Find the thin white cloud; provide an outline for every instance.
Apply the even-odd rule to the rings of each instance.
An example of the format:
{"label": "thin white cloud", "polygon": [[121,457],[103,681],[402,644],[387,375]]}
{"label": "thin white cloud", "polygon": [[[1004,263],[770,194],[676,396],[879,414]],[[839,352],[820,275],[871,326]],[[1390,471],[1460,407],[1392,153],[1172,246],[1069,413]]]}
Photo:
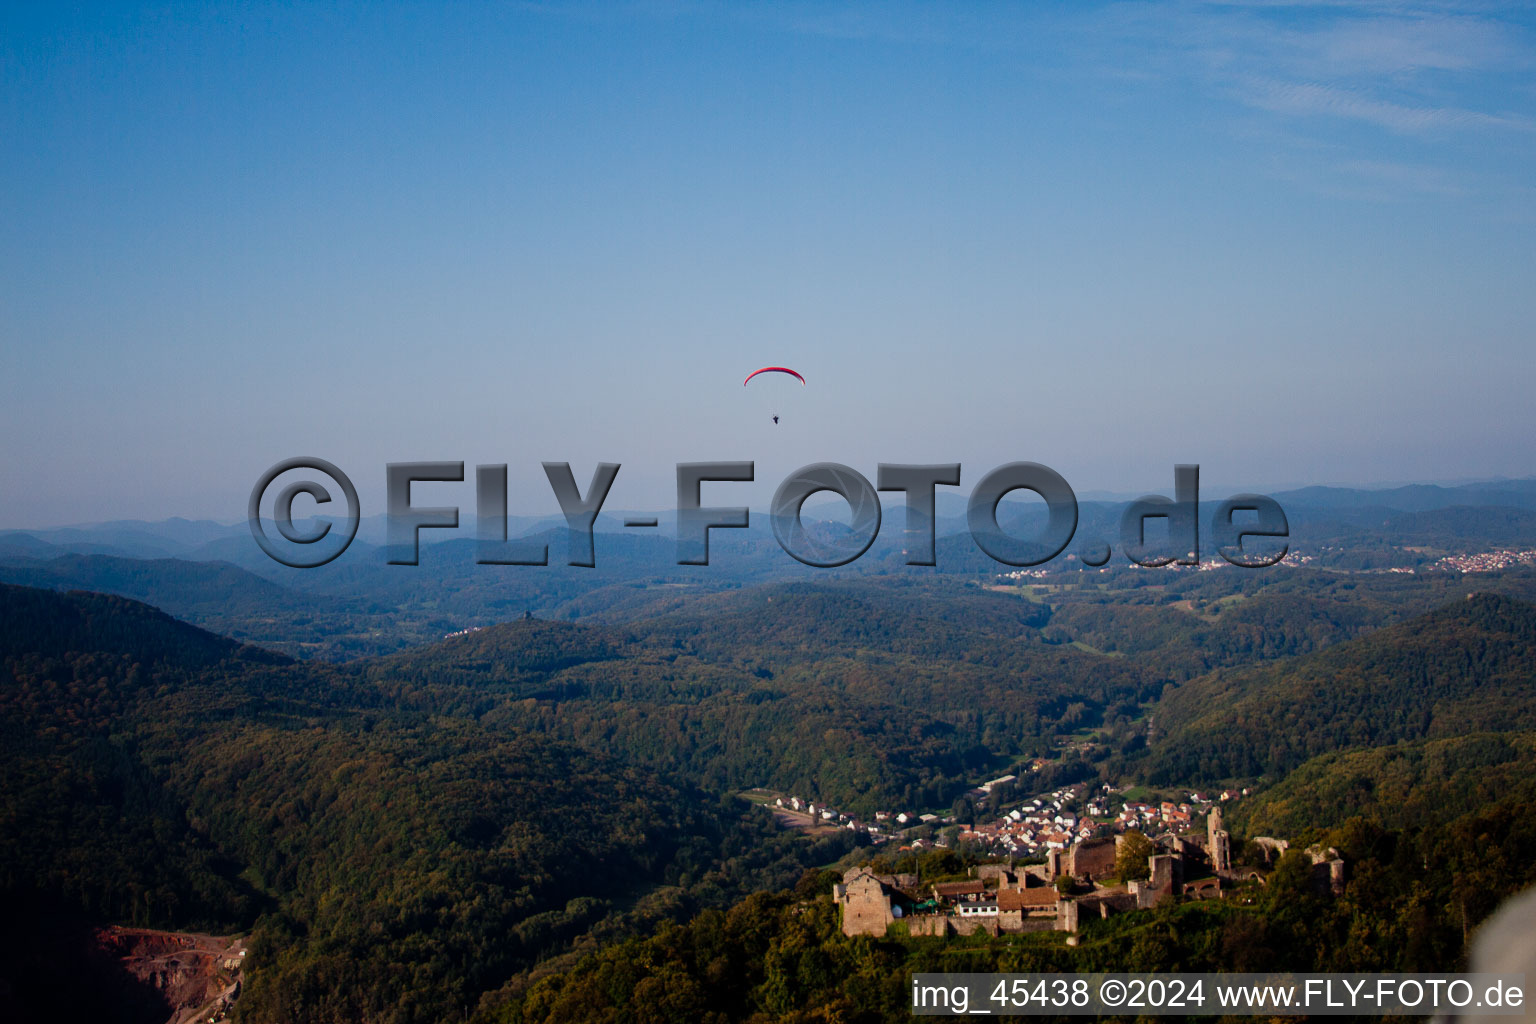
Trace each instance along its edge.
{"label": "thin white cloud", "polygon": [[1244,0],[1189,0],[1178,4],[1127,2],[1102,10],[1097,37],[1083,44],[1084,60],[1097,56],[1107,75],[1139,71],[1234,104],[1226,129],[1266,150],[1266,159],[1276,177],[1330,196],[1385,202],[1453,197],[1470,200],[1512,195],[1520,184],[1520,153],[1529,153],[1536,120],[1536,38],[1528,28],[1529,10],[1477,3],[1249,3]]}
{"label": "thin white cloud", "polygon": [[1504,25],[1481,18],[1437,15],[1429,16],[1349,17],[1310,33],[1298,33],[1292,58],[1297,64],[1340,75],[1394,75],[1427,71],[1474,72],[1530,69],[1531,60]]}
{"label": "thin white cloud", "polygon": [[1374,97],[1359,91],[1319,83],[1250,78],[1235,81],[1237,95],[1246,103],[1276,113],[1297,116],[1322,116],[1342,118],[1368,123],[1400,133],[1419,133],[1439,129],[1498,128],[1526,131],[1536,130],[1536,121],[1520,115],[1498,115],[1452,107],[1408,105]]}
{"label": "thin white cloud", "polygon": [[[1134,90],[1176,85],[1232,105],[1228,131],[1256,136],[1252,122],[1266,122],[1275,146],[1299,156],[1314,142],[1340,159],[1316,167],[1320,181],[1370,180],[1366,191],[1418,196],[1458,194],[1446,171],[1438,178],[1424,170],[1438,164],[1456,168],[1480,189],[1493,188],[1500,175],[1477,166],[1472,145],[1529,146],[1522,138],[1536,131],[1536,40],[1529,7],[1469,0],[1125,0],[1098,7],[931,5],[897,0],[889,4],[818,2],[720,4],[705,0],[639,0],[638,7],[661,17],[708,15],[727,17],[769,31],[863,42],[1016,52],[1021,66],[1052,75],[1095,75]],[[1402,173],[1362,174],[1371,161]]]}
{"label": "thin white cloud", "polygon": [[1397,5],[1187,3],[1173,7],[1129,2],[1107,10],[1104,25],[1117,37],[1122,59],[1158,68],[1167,77],[1189,79],[1269,113],[1294,116],[1328,116],[1371,124],[1401,133],[1454,129],[1530,130],[1535,122],[1528,114],[1488,106],[1490,95],[1507,95],[1526,103],[1530,95],[1518,89],[1497,89],[1494,85],[1527,80],[1536,63],[1536,42],[1526,30],[1484,13],[1412,9]]}

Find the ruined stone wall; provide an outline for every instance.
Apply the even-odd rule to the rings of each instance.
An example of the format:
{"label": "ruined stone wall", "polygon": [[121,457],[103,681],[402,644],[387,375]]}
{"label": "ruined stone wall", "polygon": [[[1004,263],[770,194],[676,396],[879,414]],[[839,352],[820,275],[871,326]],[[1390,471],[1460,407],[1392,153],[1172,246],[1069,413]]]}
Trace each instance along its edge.
{"label": "ruined stone wall", "polygon": [[909,934],[913,936],[943,937],[949,934],[948,918],[937,915],[924,915],[906,918]]}
{"label": "ruined stone wall", "polygon": [[962,917],[946,918],[953,933],[962,936],[982,932],[996,936],[999,931],[997,918],[981,917],[966,918]]}
{"label": "ruined stone wall", "polygon": [[1180,891],[1183,881],[1182,859],[1175,854],[1160,854],[1152,856],[1149,860],[1151,876],[1146,885],[1160,894]]}
{"label": "ruined stone wall", "polygon": [[1057,930],[1058,922],[1055,918],[1039,916],[1035,917],[1023,916],[1015,913],[1011,915],[1000,915],[998,919],[1000,931],[1006,933],[1028,933]]}
{"label": "ruined stone wall", "polygon": [[1069,873],[1079,879],[1103,879],[1114,875],[1116,854],[1116,843],[1114,839],[1103,838],[1084,841],[1071,847]]}
{"label": "ruined stone wall", "polygon": [[1008,865],[998,864],[981,864],[975,870],[975,877],[983,881],[996,880],[1002,885],[1011,884],[1015,876]]}

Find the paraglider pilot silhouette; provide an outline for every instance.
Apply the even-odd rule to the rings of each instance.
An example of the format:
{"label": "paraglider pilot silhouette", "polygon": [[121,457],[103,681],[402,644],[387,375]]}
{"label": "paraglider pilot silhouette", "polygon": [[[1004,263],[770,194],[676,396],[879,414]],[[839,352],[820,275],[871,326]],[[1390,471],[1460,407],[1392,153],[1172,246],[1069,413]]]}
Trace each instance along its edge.
{"label": "paraglider pilot silhouette", "polygon": [[[743,383],[744,388],[755,377],[764,373],[783,373],[794,377],[804,386],[806,381],[799,373],[787,367],[770,366],[758,369],[749,374]],[[776,426],[781,418],[778,414],[773,414],[772,419]]]}

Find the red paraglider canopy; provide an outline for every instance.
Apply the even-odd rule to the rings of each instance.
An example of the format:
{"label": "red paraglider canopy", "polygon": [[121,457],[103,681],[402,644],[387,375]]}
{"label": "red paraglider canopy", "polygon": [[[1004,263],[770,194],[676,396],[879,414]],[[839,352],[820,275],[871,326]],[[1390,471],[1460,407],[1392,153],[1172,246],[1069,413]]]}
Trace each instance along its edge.
{"label": "red paraglider canopy", "polygon": [[777,366],[768,366],[756,370],[749,374],[743,382],[744,386],[754,377],[762,373],[775,372],[788,374],[796,378],[803,385],[805,385],[805,380],[799,373],[790,368]]}

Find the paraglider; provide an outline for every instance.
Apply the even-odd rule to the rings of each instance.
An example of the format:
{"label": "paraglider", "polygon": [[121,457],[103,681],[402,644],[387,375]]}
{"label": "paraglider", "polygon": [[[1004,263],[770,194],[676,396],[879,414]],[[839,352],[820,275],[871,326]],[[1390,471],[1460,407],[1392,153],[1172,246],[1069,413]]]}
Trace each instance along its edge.
{"label": "paraglider", "polygon": [[[749,374],[742,383],[744,387],[760,374],[769,373],[782,373],[796,378],[804,387],[805,383],[803,376],[796,371],[787,367],[773,366],[767,366],[756,370]],[[772,420],[775,425],[779,424],[780,416],[776,413],[772,416]]]}
{"label": "paraglider", "polygon": [[794,377],[803,385],[806,384],[803,376],[796,371],[787,367],[771,366],[767,366],[754,371],[747,376],[743,383],[745,385],[758,375],[771,372],[784,373]]}

